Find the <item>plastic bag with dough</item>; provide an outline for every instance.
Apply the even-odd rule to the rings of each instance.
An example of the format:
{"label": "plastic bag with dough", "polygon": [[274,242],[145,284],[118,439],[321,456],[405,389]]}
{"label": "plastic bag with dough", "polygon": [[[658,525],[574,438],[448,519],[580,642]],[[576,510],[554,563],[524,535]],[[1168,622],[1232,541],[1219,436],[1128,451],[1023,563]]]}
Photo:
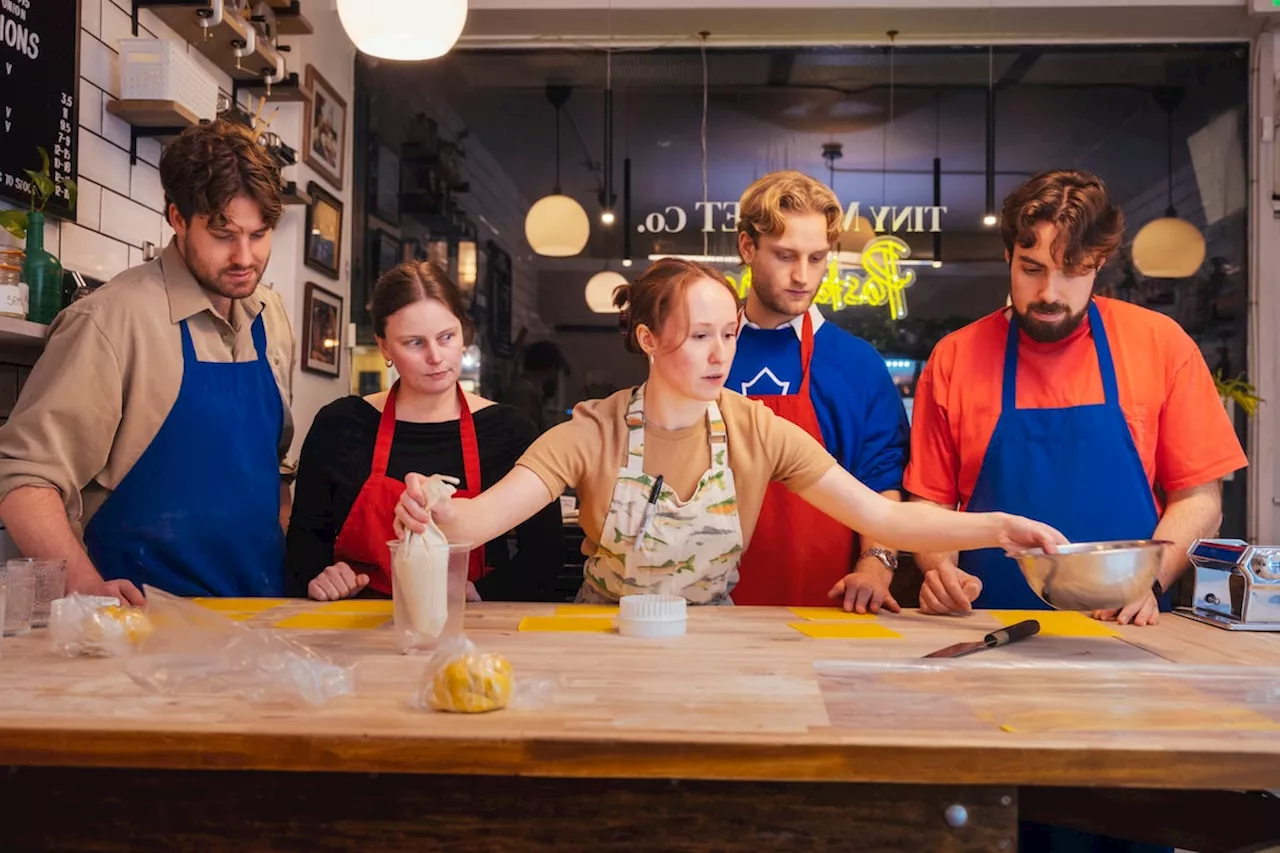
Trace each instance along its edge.
{"label": "plastic bag with dough", "polygon": [[[438,637],[448,621],[448,584],[449,542],[434,522],[428,522],[424,533],[418,534],[406,529],[393,566],[393,592],[402,597],[414,631],[425,636]],[[432,475],[426,485],[428,508],[450,498],[456,490],[453,484],[457,480],[439,475]]]}

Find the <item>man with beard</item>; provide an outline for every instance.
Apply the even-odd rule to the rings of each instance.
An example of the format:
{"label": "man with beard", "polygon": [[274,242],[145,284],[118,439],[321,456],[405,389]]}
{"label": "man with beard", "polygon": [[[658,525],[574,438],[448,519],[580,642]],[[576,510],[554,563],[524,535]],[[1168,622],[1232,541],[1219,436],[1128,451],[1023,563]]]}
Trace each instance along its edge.
{"label": "man with beard", "polygon": [[[908,424],[902,400],[881,356],[871,345],[826,320],[814,302],[843,224],[840,202],[829,188],[801,172],[788,170],[765,175],[747,189],[739,202],[738,235],[740,257],[750,267],[751,285],[740,321],[738,346],[725,387],[762,401],[777,414],[807,430],[846,469],[870,488],[898,501],[909,440]],[[900,609],[888,591],[897,563],[896,553],[833,522],[778,483],[770,484],[757,528],[740,565],[740,579],[732,594],[735,604],[805,606],[838,605],[860,613]]]}
{"label": "man with beard", "polygon": [[141,604],[143,583],[183,596],[274,596],[284,592],[282,512],[283,458],[293,438],[290,406],[295,340],[280,297],[260,283],[270,256],[272,231],[282,212],[278,167],[247,133],[222,122],[188,129],[165,150],[159,167],[173,239],[158,259],[126,271],[66,309],[53,322],[47,344],[0,435],[0,517],[24,556],[66,560],[68,591],[106,595]]}
{"label": "man with beard", "polygon": [[[1188,566],[1186,551],[1195,538],[1213,535],[1221,522],[1221,477],[1246,466],[1246,458],[1197,344],[1171,318],[1130,303],[1092,296],[1098,271],[1121,244],[1125,222],[1099,177],[1080,171],[1051,171],[1030,180],[1004,200],[1001,229],[1011,275],[1010,304],[944,338],[935,349],[917,385],[906,489],[913,497],[974,512],[1001,510],[1027,515],[1053,525],[1073,541],[1170,540],[1150,595],[1117,611],[1094,613],[1095,617],[1138,625],[1154,624],[1170,604],[1167,591]],[[936,614],[966,613],[973,607],[996,609],[1046,609],[1010,558],[995,550],[916,556],[925,578],[920,597],[921,610]]]}

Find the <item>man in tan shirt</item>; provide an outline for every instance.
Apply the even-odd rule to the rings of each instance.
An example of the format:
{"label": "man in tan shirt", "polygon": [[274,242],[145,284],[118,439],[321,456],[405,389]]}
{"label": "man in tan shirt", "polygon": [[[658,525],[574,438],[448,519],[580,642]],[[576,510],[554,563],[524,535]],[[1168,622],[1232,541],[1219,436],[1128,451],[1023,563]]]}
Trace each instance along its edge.
{"label": "man in tan shirt", "polygon": [[282,212],[278,167],[245,132],[220,122],[187,130],[165,150],[160,167],[173,239],[158,260],[130,269],[63,311],[52,324],[48,342],[0,436],[0,516],[18,548],[27,556],[66,559],[69,592],[111,595],[140,604],[143,583],[180,595],[262,596],[283,594],[282,461],[293,436],[290,407],[295,339],[280,297],[260,283],[270,255],[272,231]]}

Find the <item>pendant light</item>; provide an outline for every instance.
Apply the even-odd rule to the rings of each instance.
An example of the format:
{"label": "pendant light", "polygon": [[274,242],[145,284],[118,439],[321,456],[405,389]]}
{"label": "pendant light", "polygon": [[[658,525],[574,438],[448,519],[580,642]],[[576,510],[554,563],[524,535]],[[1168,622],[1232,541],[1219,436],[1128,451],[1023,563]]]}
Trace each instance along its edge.
{"label": "pendant light", "polygon": [[613,313],[619,313],[620,309],[613,304],[615,290],[619,287],[628,284],[627,279],[617,272],[605,269],[592,277],[587,283],[585,290],[585,300],[591,311],[602,314]]}
{"label": "pendant light", "polygon": [[1182,100],[1183,90],[1175,87],[1162,87],[1155,92],[1155,100],[1166,111],[1167,175],[1168,206],[1164,217],[1149,222],[1139,231],[1132,244],[1132,258],[1134,266],[1146,277],[1167,279],[1192,277],[1199,271],[1206,254],[1205,237],[1188,221],[1178,218],[1173,203],[1173,151],[1172,114]]}
{"label": "pendant light", "polygon": [[540,199],[530,208],[525,221],[525,235],[534,253],[549,257],[572,257],[582,252],[590,238],[590,222],[584,207],[574,199],[562,193],[560,178],[560,112],[572,92],[568,86],[547,85],[546,94],[556,111],[556,177],[553,193]]}
{"label": "pendant light", "polygon": [[468,0],[431,0],[429,12],[423,0],[337,0],[337,9],[343,28],[360,51],[371,56],[392,60],[417,61],[437,58],[449,52],[459,38],[465,26],[468,10]]}

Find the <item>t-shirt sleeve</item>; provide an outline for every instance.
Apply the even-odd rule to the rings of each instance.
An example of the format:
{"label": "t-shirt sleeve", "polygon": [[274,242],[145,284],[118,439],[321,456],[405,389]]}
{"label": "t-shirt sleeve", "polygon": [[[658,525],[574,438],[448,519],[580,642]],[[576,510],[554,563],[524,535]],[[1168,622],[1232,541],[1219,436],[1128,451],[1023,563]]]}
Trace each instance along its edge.
{"label": "t-shirt sleeve", "polygon": [[945,402],[949,379],[940,367],[936,351],[926,364],[917,383],[913,407],[910,447],[910,458],[904,474],[904,488],[910,494],[949,507],[955,507],[959,501],[958,486],[959,456],[955,443]]}
{"label": "t-shirt sleeve", "polygon": [[1174,347],[1167,396],[1160,414],[1156,451],[1156,480],[1167,494],[1212,482],[1247,465],[1247,459],[1202,354],[1192,339],[1178,327],[1170,331],[1181,339]]}
{"label": "t-shirt sleeve", "polygon": [[902,488],[904,468],[907,462],[909,445],[909,427],[902,399],[892,378],[879,355],[875,354],[874,360],[867,364],[863,375],[871,385],[867,390],[867,401],[863,441],[857,451],[855,462],[851,469],[854,476],[874,491],[880,492]]}
{"label": "t-shirt sleeve", "polygon": [[779,416],[762,404],[755,402],[752,406],[757,431],[770,459],[772,469],[771,480],[783,483],[792,492],[799,493],[814,485],[832,468],[838,466],[837,460],[815,439],[799,426]]}
{"label": "t-shirt sleeve", "polygon": [[603,430],[613,426],[608,420],[583,404],[576,409],[572,418],[555,426],[537,438],[518,460],[516,464],[532,471],[542,480],[553,500],[558,497],[568,488],[576,488],[586,474],[589,465],[598,463],[602,456],[604,443]]}

